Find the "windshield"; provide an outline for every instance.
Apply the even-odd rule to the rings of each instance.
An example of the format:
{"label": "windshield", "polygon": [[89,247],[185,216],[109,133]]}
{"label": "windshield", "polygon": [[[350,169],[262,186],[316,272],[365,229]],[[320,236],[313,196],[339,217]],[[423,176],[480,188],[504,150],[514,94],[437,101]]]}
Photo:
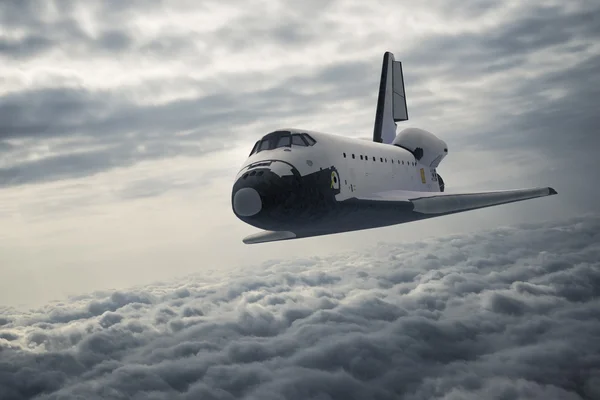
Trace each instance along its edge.
{"label": "windshield", "polygon": [[314,145],[316,141],[306,133],[292,133],[288,131],[275,131],[266,135],[260,140],[256,142],[250,154],[252,155],[265,150],[271,150],[283,147],[288,147],[296,146],[305,147]]}

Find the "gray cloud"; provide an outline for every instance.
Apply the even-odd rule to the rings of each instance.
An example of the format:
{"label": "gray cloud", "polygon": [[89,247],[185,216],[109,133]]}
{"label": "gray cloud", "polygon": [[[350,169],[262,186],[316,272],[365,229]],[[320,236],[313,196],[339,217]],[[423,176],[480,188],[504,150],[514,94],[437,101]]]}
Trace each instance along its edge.
{"label": "gray cloud", "polygon": [[[490,139],[495,145],[506,148],[527,145],[536,145],[550,155],[557,156],[568,152],[569,157],[583,150],[582,145],[591,148],[597,148],[600,144],[598,132],[600,124],[600,116],[596,113],[593,99],[600,95],[600,90],[594,82],[600,82],[600,54],[587,60],[568,70],[544,75],[525,84],[515,94],[515,98],[532,93],[530,101],[535,101],[537,106],[534,110],[513,118],[511,122],[506,122],[501,125],[502,129],[498,135],[491,135]],[[564,96],[556,99],[545,98],[535,95],[536,90],[543,90],[554,89],[564,90]]]}
{"label": "gray cloud", "polygon": [[[4,27],[25,31],[19,38],[9,37],[0,38],[0,57],[10,61],[17,59],[30,59],[56,49],[74,58],[82,56],[108,56],[131,51],[136,52],[161,49],[154,44],[164,43],[164,38],[155,42],[158,38],[153,37],[137,40],[135,36],[135,30],[127,24],[127,18],[143,9],[147,11],[158,8],[161,2],[152,0],[133,1],[123,5],[111,1],[101,2],[91,1],[86,4],[88,10],[101,31],[93,34],[82,26],[80,18],[81,4],[68,0],[41,1],[37,0],[7,0],[0,3],[0,21]],[[177,42],[190,42],[182,37]]]}
{"label": "gray cloud", "polygon": [[[600,36],[600,25],[597,17],[600,13],[600,7],[591,4],[582,10],[569,12],[564,7],[554,6],[532,5],[528,12],[517,16],[513,19],[504,21],[501,25],[489,29],[483,34],[478,32],[429,37],[404,55],[403,58],[412,64],[425,66],[410,75],[417,75],[422,71],[428,75],[432,69],[453,79],[474,77],[473,73],[498,72],[513,66],[525,64],[525,58],[540,50],[549,49],[559,54],[563,51],[579,51],[592,45],[595,37]],[[573,44],[563,49],[558,46]],[[581,39],[588,43],[582,44]]]}
{"label": "gray cloud", "polygon": [[[27,152],[32,142],[14,143],[15,138],[31,138],[37,141],[65,137],[80,137],[111,149],[75,154],[56,154],[37,161],[17,161],[0,169],[1,186],[83,176],[144,160],[181,154],[197,155],[220,147],[206,144],[237,137],[236,132],[251,124],[265,131],[275,128],[287,120],[308,115],[314,119],[323,114],[323,105],[352,101],[357,109],[374,109],[379,68],[378,61],[364,60],[324,63],[321,67],[309,69],[296,68],[285,73],[274,83],[272,73],[249,72],[228,76],[227,82],[236,82],[236,86],[183,77],[162,86],[198,89],[195,97],[148,105],[132,100],[132,94],[161,84],[144,80],[139,86],[100,91],[62,86],[40,87],[4,94],[0,99],[0,151],[8,155]],[[46,51],[68,45],[68,55],[76,59],[125,54],[132,56],[154,54],[158,60],[199,53],[194,43],[198,41],[208,46],[200,57],[210,66],[211,49],[235,49],[271,45],[277,48],[304,49],[326,36],[333,39],[344,33],[324,11],[315,15],[313,3],[285,10],[275,18],[266,13],[248,12],[209,33],[187,35],[167,29],[159,34],[146,34],[135,29],[130,20],[144,10],[152,15],[161,13],[167,5],[159,1],[139,1],[126,4],[112,2],[95,2],[93,16],[100,25],[100,33],[92,38],[81,26],[71,2],[56,2],[60,16],[50,20],[44,18],[50,7],[34,1],[2,2],[0,20],[7,26],[26,30],[21,39],[0,38],[0,51],[10,62],[19,57],[34,57]],[[434,77],[456,82],[498,73],[509,74],[528,65],[526,60],[536,51],[548,49],[557,55],[585,51],[600,33],[597,18],[600,8],[590,5],[581,11],[566,12],[564,8],[532,5],[528,11],[484,32],[429,36],[397,54],[407,65],[407,83],[413,120],[444,114],[447,107],[456,107],[456,101],[427,92],[427,82]],[[490,93],[500,104],[521,103],[528,106],[529,111],[519,116],[507,115],[502,107],[487,111],[489,123],[465,133],[457,125],[448,125],[440,135],[465,134],[460,146],[521,148],[534,147],[550,155],[562,154],[565,145],[575,149],[579,139],[595,145],[598,119],[594,106],[597,96],[598,58],[591,57],[572,67],[542,75],[525,82],[512,82],[510,91],[501,98]],[[483,1],[467,5],[456,3],[437,10],[450,15],[478,17],[495,12],[498,3]],[[559,87],[567,92],[564,98],[551,100],[538,94],[540,89]],[[260,87],[238,92],[243,83],[266,82]],[[182,2],[169,6],[177,11],[191,6]],[[155,150],[145,153],[137,150],[139,144]],[[337,46],[351,48],[342,37]],[[320,123],[313,122],[309,129],[321,129]],[[467,99],[460,103],[465,110],[470,108]],[[175,135],[181,131],[192,132],[184,137]],[[336,2],[328,2],[326,6],[335,10]],[[63,145],[53,144],[58,152]],[[205,67],[195,63],[191,68]]]}
{"label": "gray cloud", "polygon": [[[301,76],[288,79],[282,87],[271,88],[240,95],[226,92],[156,105],[137,105],[115,93],[93,92],[82,89],[41,89],[7,95],[0,99],[0,139],[81,137],[88,144],[105,145],[99,150],[76,152],[71,143],[52,145],[57,150],[71,150],[66,154],[59,154],[32,161],[23,161],[0,169],[0,187],[40,181],[86,176],[112,168],[134,164],[138,161],[184,155],[197,156],[223,147],[224,142],[236,134],[236,130],[230,127],[259,122],[267,129],[275,129],[278,119],[287,115],[317,113],[321,106],[319,101],[335,101],[340,94],[335,85],[353,75],[361,75],[367,67],[364,63],[346,64],[342,63],[326,67],[317,72],[315,77]],[[323,85],[319,93],[303,93],[294,89],[307,82],[326,78],[330,81],[328,85]],[[369,81],[363,77],[363,84],[347,87],[341,94],[354,95]],[[6,142],[6,151],[13,152],[29,144],[17,145]],[[185,136],[175,134],[187,131]]]}
{"label": "gray cloud", "polygon": [[[194,129],[198,132],[193,138],[213,137],[232,134],[231,130],[223,128],[223,120],[234,126],[251,123],[261,119],[274,122],[278,117],[315,112],[322,106],[317,100],[328,102],[345,97],[355,97],[364,90],[369,79],[364,77],[369,68],[366,62],[337,63],[323,67],[316,72],[302,73],[286,79],[279,86],[237,94],[230,88],[222,92],[156,105],[138,105],[117,92],[94,92],[83,89],[59,88],[39,89],[8,94],[0,98],[0,139],[29,137],[51,137],[69,135],[94,135],[99,141],[108,136],[113,141],[126,133],[135,132],[142,138],[169,134],[169,141],[174,139],[173,133]],[[307,93],[297,89],[317,82],[324,81],[319,94]],[[267,74],[258,74],[243,77],[248,80],[266,80]],[[202,88],[202,82],[186,81],[187,85]],[[355,85],[341,85],[350,79],[354,80]]]}
{"label": "gray cloud", "polygon": [[[154,16],[170,11],[183,12],[193,4],[182,1],[168,3],[154,0],[140,0],[123,4],[112,1],[90,1],[85,8],[73,1],[55,1],[41,2],[34,0],[15,1],[10,0],[0,5],[0,20],[5,27],[23,29],[26,34],[18,38],[0,38],[0,56],[10,61],[17,59],[30,59],[56,49],[74,58],[90,56],[97,58],[128,54],[163,57],[174,56],[181,57],[198,51],[193,41],[198,40],[210,49],[226,46],[232,51],[271,44],[289,47],[308,45],[319,38],[325,28],[335,28],[335,24],[324,21],[328,7],[336,2],[306,2],[297,7],[287,8],[276,18],[265,18],[264,13],[256,11],[236,17],[222,26],[201,35],[194,32],[183,34],[176,32],[176,25],[167,25],[159,34],[143,32],[131,20],[142,12]],[[82,9],[89,11],[100,31],[92,34],[83,25],[77,12]],[[210,6],[219,3],[206,1],[201,7],[209,10]],[[305,23],[307,17],[311,17],[311,25]],[[317,5],[320,11],[316,16],[314,10]],[[58,12],[56,16],[51,10],[55,7]]]}
{"label": "gray cloud", "polygon": [[158,398],[285,399],[318,398],[434,399],[438,398],[591,399],[600,396],[599,354],[600,282],[600,216],[593,215],[568,221],[503,228],[474,235],[454,236],[424,242],[383,244],[363,254],[349,254],[332,258],[268,263],[239,272],[218,282],[197,278],[135,290],[81,296],[70,301],[24,314],[9,310],[0,329],[0,396],[4,399],[39,398]]}
{"label": "gray cloud", "polygon": [[[104,149],[45,157],[39,160],[22,162],[10,167],[0,168],[0,187],[36,182],[90,176],[114,168],[133,165],[142,160],[153,160],[178,155],[189,155],[198,156],[214,150],[209,144],[190,142],[184,139],[180,143],[166,142],[156,139],[145,139],[140,141],[128,140]],[[123,193],[124,197],[137,197],[144,194],[149,195],[151,191],[158,194],[170,187],[178,186],[177,182],[167,182],[156,179],[147,179],[146,181],[136,184]],[[164,185],[160,188],[151,186],[159,182]]]}
{"label": "gray cloud", "polygon": [[[498,73],[505,75],[508,88],[502,86],[502,92],[496,93],[492,90],[488,95],[490,99],[489,124],[464,137],[461,145],[475,145],[479,147],[510,148],[543,148],[546,154],[558,155],[566,150],[581,149],[578,145],[582,141],[587,145],[594,145],[598,138],[597,132],[600,120],[594,106],[594,99],[598,97],[598,85],[593,82],[600,82],[600,56],[592,53],[586,57],[582,56],[574,66],[554,71],[539,74],[535,77],[516,82],[509,79],[515,68],[526,66],[537,50],[551,49],[555,57],[567,56],[574,53],[581,53],[600,39],[600,7],[592,5],[586,9],[566,14],[562,7],[536,7],[530,15],[523,15],[483,34],[476,33],[431,38],[404,56],[410,64],[428,66],[414,71],[410,76],[424,77],[428,75],[444,76],[448,80],[470,79],[492,75]],[[521,105],[518,115],[506,114],[505,104]],[[544,94],[549,90],[558,90],[563,92],[561,97],[552,99]],[[448,127],[451,131],[460,128]]]}
{"label": "gray cloud", "polygon": [[52,41],[43,36],[31,35],[22,39],[12,40],[4,39],[0,39],[0,53],[14,57],[32,56],[41,52],[51,47]]}
{"label": "gray cloud", "polygon": [[[23,1],[25,8],[16,13],[14,2],[11,7],[3,3],[1,13],[4,17],[0,19],[9,27],[27,27],[29,31],[21,38],[0,38],[0,57],[11,59],[26,59],[37,56],[54,49],[59,49],[70,52],[76,55],[81,51],[86,52],[114,52],[127,50],[132,46],[131,39],[128,34],[122,31],[109,29],[95,37],[91,36],[83,30],[78,21],[68,13],[55,21],[47,22],[40,18],[44,13],[44,5],[39,1],[35,6]],[[27,14],[30,11],[33,15],[23,18],[23,14]],[[14,14],[22,15],[14,21]],[[24,26],[18,26],[18,22],[23,22]]]}

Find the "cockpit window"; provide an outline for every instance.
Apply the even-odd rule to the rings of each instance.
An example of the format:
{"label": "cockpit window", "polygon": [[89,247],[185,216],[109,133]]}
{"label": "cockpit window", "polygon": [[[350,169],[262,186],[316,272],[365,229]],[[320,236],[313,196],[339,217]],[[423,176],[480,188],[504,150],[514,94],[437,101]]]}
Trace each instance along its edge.
{"label": "cockpit window", "polygon": [[307,143],[300,134],[293,134],[292,137],[292,143],[293,145],[302,146],[306,147],[308,145]]}
{"label": "cockpit window", "polygon": [[269,140],[267,139],[262,139],[259,145],[258,149],[257,153],[258,152],[269,149]]}
{"label": "cockpit window", "polygon": [[266,135],[255,144],[249,156],[265,150],[271,150],[282,147],[301,146],[303,147],[315,145],[316,141],[306,133],[291,134],[289,131],[275,131]]}
{"label": "cockpit window", "polygon": [[283,136],[279,137],[276,147],[276,148],[283,147],[287,147],[291,146],[291,136],[289,135],[285,135],[287,136]]}
{"label": "cockpit window", "polygon": [[311,146],[315,144],[316,142],[311,136],[305,133],[302,134],[302,135],[309,144]]}

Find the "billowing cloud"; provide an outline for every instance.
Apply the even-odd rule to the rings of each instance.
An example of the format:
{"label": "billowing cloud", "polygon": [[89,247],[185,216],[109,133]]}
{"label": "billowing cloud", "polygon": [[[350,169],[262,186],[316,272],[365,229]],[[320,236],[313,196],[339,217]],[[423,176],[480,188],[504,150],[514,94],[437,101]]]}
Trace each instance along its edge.
{"label": "billowing cloud", "polygon": [[137,289],[98,293],[24,313],[7,309],[0,321],[0,397],[4,399],[112,398],[325,399],[460,399],[493,398],[530,399],[592,399],[600,397],[600,341],[600,300],[600,216],[590,216],[569,221],[529,225],[412,243],[385,243],[368,252],[268,263],[218,277],[198,277]]}

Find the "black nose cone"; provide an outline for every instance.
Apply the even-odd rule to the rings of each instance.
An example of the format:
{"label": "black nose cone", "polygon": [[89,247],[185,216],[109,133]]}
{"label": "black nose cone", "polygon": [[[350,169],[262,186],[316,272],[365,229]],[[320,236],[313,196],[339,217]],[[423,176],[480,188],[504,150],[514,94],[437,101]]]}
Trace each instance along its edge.
{"label": "black nose cone", "polygon": [[301,201],[303,188],[300,176],[297,170],[289,165],[277,165],[279,162],[272,162],[268,165],[250,168],[235,182],[232,192],[232,208],[237,217],[250,224],[263,229],[274,230],[283,229],[293,215],[294,210],[302,206]]}
{"label": "black nose cone", "polygon": [[252,187],[243,187],[233,193],[233,206],[234,212],[238,215],[245,217],[249,217],[253,216],[257,214],[261,211],[262,207],[262,200],[259,193]]}

